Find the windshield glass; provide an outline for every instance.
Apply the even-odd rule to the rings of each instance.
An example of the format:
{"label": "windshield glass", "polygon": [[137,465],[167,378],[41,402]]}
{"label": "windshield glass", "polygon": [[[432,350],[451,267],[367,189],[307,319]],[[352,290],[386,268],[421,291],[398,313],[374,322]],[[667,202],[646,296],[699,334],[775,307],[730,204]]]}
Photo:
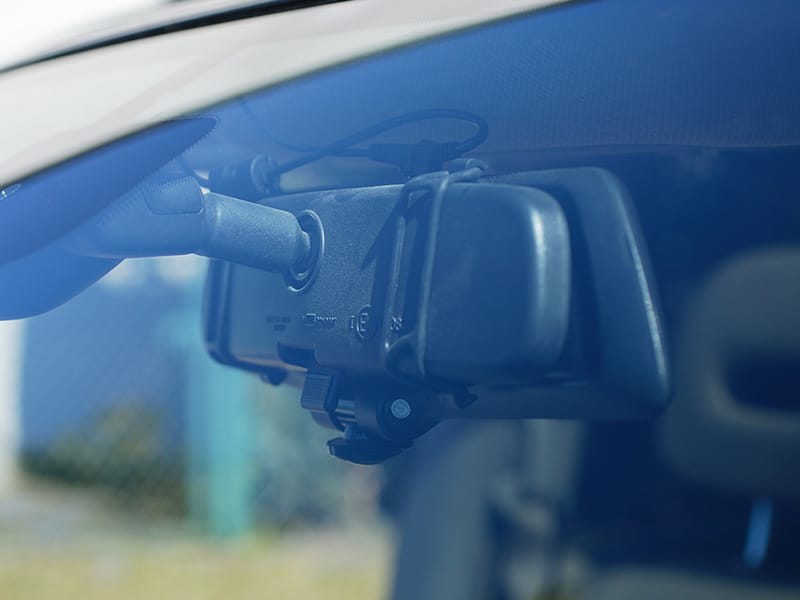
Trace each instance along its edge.
{"label": "windshield glass", "polygon": [[[734,11],[691,0],[664,2],[580,2],[515,16],[365,57],[183,114],[1,189],[0,318],[34,317],[5,336],[11,374],[0,374],[18,439],[4,449],[44,503],[56,505],[74,491],[80,519],[49,524],[41,541],[38,516],[8,503],[16,537],[28,540],[7,594],[32,584],[39,551],[73,582],[75,598],[94,588],[140,596],[248,598],[264,590],[291,597],[501,598],[796,597],[798,576],[798,411],[787,410],[797,386],[798,327],[796,175],[800,166],[800,50],[796,3],[741,2]],[[545,409],[534,419],[441,419],[378,466],[352,465],[325,455],[334,435],[364,452],[361,403],[422,384],[368,370],[389,354],[378,335],[409,336],[408,322],[379,303],[408,307],[439,274],[444,284],[413,308],[450,325],[423,345],[477,331],[493,333],[493,318],[519,309],[510,299],[446,321],[472,295],[482,298],[482,277],[496,275],[511,299],[525,275],[510,269],[520,253],[508,245],[520,216],[493,231],[493,214],[504,215],[501,194],[476,201],[482,220],[446,208],[447,186],[493,185],[506,190],[578,170],[611,181],[633,214],[623,233],[590,248],[577,232],[591,228],[568,189],[540,184],[567,224],[571,283],[584,276],[597,256],[607,256],[656,282],[657,302],[675,369],[673,403],[661,418],[619,421],[557,420]],[[553,406],[548,385],[601,402],[599,389],[572,386],[571,359],[587,379],[604,369],[616,344],[604,344],[597,289],[614,285],[595,277],[562,302],[570,333],[551,371],[523,375],[542,387],[527,406]],[[291,267],[273,272],[237,255],[255,219],[243,218],[214,253],[181,228],[158,228],[157,217],[210,214],[210,201],[232,203],[247,215],[293,216]],[[432,385],[431,405],[452,394],[455,412],[472,406],[477,368],[449,362]],[[495,343],[474,350],[473,364],[504,359],[525,372],[527,347]],[[395,396],[371,423],[418,414],[410,396]],[[450,241],[447,270],[424,260],[437,235]],[[611,303],[621,340],[634,330],[627,305]],[[213,258],[202,303],[206,259],[135,258],[194,253]],[[353,291],[374,273],[373,284],[368,301],[353,303]],[[415,184],[432,188],[430,204],[411,202]],[[431,364],[399,357],[407,370],[431,371]],[[506,391],[518,382],[510,377],[483,386]],[[73,538],[81,541],[78,567],[68,559]],[[272,309],[278,296],[304,309]],[[331,302],[314,304],[320,282]],[[89,515],[97,504],[111,528]],[[268,247],[285,239],[268,227]],[[344,341],[333,351],[323,343],[335,336]],[[372,229],[376,213],[392,226]]]}

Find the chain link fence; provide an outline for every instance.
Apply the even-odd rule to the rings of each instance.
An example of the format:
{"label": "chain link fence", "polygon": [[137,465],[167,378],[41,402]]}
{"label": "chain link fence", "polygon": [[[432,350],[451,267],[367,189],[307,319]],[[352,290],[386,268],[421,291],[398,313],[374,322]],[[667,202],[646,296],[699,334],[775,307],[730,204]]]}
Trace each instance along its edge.
{"label": "chain link fence", "polygon": [[219,366],[204,354],[200,332],[200,302],[204,264],[200,261],[182,258],[128,260],[101,282],[54,311],[27,321],[23,337],[20,385],[20,460],[25,473],[62,484],[101,490],[116,506],[148,516],[199,520],[221,536],[262,527],[284,527],[299,523],[334,522],[345,518],[348,511],[372,510],[376,484],[375,473],[340,463],[326,455],[325,442],[333,433],[320,429],[299,407],[298,390],[269,387],[253,376]]}

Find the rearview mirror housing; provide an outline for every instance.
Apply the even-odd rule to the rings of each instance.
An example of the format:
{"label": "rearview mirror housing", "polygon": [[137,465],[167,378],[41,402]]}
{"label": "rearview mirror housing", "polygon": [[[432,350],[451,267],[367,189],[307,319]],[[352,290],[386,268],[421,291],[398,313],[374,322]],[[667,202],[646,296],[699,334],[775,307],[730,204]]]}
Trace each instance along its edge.
{"label": "rearview mirror housing", "polygon": [[321,191],[264,199],[269,206],[294,213],[310,238],[314,256],[303,272],[280,275],[215,260],[206,287],[205,337],[210,351],[219,361],[261,373],[267,379],[278,383],[291,371],[307,373],[302,405],[321,423],[346,433],[330,447],[334,454],[358,462],[376,462],[398,451],[442,418],[455,416],[504,417],[628,418],[652,415],[665,404],[669,390],[667,364],[657,305],[642,239],[623,187],[611,174],[598,169],[575,169],[486,178],[481,169],[468,165],[464,169],[420,176],[405,185]]}

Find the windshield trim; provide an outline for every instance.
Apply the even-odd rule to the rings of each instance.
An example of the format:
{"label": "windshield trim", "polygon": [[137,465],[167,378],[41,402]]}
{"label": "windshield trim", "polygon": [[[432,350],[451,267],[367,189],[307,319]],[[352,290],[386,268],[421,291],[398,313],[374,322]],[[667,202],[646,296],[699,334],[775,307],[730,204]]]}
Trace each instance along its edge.
{"label": "windshield trim", "polygon": [[165,6],[132,15],[127,14],[124,21],[113,20],[110,24],[92,28],[63,40],[57,44],[35,52],[31,57],[0,66],[0,74],[55,59],[124,43],[202,27],[284,12],[288,12],[322,5],[339,3],[352,0],[211,0],[209,1]]}

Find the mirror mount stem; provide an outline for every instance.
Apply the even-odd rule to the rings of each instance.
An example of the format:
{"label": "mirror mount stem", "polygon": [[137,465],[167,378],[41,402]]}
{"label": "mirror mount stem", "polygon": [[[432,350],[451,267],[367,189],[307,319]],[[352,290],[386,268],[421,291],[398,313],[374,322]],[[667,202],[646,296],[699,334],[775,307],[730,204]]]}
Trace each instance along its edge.
{"label": "mirror mount stem", "polygon": [[311,240],[292,213],[232,197],[203,191],[195,180],[187,177],[158,184],[145,184],[130,191],[64,240],[66,247],[76,255],[107,258],[122,258],[179,255],[193,253],[267,271],[286,272],[307,262],[311,252]]}

